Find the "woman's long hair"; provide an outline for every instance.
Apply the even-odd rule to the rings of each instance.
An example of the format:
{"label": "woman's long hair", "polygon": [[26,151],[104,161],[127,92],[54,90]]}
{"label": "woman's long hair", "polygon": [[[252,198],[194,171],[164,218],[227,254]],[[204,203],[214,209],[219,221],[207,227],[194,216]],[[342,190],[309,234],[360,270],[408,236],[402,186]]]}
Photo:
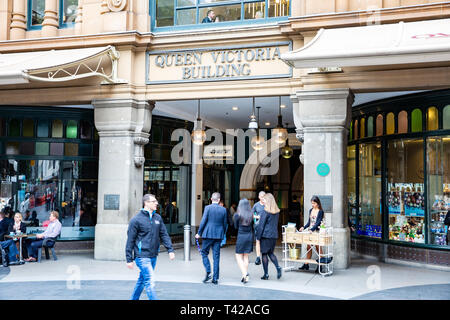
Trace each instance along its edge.
{"label": "woman's long hair", "polygon": [[323,210],[320,200],[317,196],[314,196],[311,198],[311,202],[314,202],[318,204],[319,210],[323,211]]}
{"label": "woman's long hair", "polygon": [[274,214],[281,212],[275,200],[274,196],[270,193],[266,193],[264,197],[265,202],[264,206],[264,210],[269,213]]}
{"label": "woman's long hair", "polygon": [[244,199],[240,200],[239,205],[238,203],[237,213],[239,216],[240,222],[239,220],[240,225],[247,226],[251,224],[253,217],[252,209],[249,202],[245,197]]}

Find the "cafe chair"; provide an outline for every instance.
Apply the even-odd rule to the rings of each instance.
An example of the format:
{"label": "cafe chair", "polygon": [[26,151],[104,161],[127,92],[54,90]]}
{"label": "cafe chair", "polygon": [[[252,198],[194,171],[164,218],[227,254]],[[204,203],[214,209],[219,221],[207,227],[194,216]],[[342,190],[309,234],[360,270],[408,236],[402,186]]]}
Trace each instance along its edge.
{"label": "cafe chair", "polygon": [[[56,261],[57,259],[57,257],[55,251],[56,238],[48,238],[44,240],[44,241],[41,248],[38,249],[38,260],[37,262],[41,263],[42,249],[43,248],[44,248],[47,261],[49,258],[49,253],[48,249],[50,248],[52,253],[53,260]],[[47,244],[47,240],[53,240],[51,243]]]}

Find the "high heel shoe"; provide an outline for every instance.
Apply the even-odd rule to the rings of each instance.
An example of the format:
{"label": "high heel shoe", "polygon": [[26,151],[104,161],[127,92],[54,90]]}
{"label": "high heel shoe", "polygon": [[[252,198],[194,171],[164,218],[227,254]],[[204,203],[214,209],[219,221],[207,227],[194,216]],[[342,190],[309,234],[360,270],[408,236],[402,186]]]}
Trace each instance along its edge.
{"label": "high heel shoe", "polygon": [[309,264],[304,264],[303,266],[298,269],[301,270],[305,270],[305,271],[309,270]]}
{"label": "high heel shoe", "polygon": [[269,279],[269,275],[266,274],[262,277],[260,278],[263,280],[268,280]]}

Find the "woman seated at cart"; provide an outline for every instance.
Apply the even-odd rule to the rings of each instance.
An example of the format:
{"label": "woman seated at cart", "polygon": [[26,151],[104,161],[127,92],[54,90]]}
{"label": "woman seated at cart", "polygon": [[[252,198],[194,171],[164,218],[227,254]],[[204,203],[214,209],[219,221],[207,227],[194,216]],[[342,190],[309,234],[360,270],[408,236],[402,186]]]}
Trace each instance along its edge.
{"label": "woman seated at cart", "polygon": [[[311,203],[312,207],[309,211],[309,218],[308,223],[299,229],[300,232],[309,230],[309,231],[313,232],[318,230],[322,222],[324,215],[320,200],[317,196],[312,196]],[[312,250],[311,245],[307,245],[307,253],[306,258],[311,259],[312,254]],[[305,263],[302,267],[298,268],[301,270],[309,270],[309,264]],[[320,250],[319,246],[315,246],[316,252],[320,254]],[[315,271],[318,272],[318,267]]]}

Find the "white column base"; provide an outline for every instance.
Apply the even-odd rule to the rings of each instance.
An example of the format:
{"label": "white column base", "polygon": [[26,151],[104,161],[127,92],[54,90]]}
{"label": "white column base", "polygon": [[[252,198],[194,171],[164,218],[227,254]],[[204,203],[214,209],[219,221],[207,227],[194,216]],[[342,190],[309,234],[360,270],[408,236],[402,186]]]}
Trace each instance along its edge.
{"label": "white column base", "polygon": [[95,239],[94,258],[97,260],[120,261],[125,261],[126,259],[125,252],[127,237],[128,224],[97,224],[95,228]]}

